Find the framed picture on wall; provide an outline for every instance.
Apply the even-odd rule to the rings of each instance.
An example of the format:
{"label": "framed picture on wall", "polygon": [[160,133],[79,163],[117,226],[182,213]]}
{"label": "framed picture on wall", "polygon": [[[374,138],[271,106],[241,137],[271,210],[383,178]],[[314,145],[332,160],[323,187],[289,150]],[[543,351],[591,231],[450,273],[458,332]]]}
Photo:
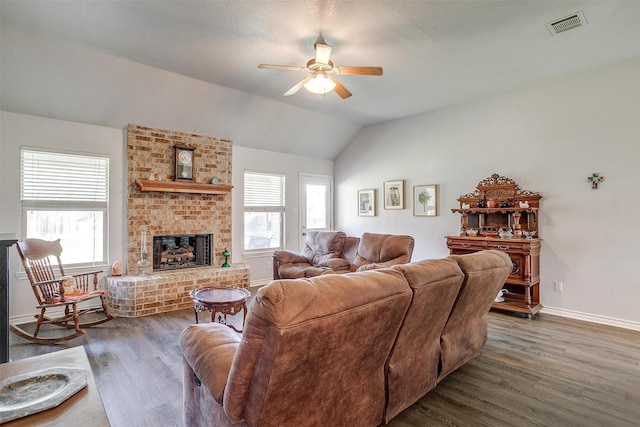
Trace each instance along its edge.
{"label": "framed picture on wall", "polygon": [[384,182],[384,209],[404,209],[405,205],[404,196],[404,180],[397,180],[395,181],[388,181]]}
{"label": "framed picture on wall", "polygon": [[431,185],[419,185],[413,187],[413,216],[438,216],[437,201],[437,185],[433,184]]}
{"label": "framed picture on wall", "polygon": [[358,190],[358,216],[375,216],[376,214],[375,207],[376,203],[375,196],[375,189],[369,189],[365,190]]}

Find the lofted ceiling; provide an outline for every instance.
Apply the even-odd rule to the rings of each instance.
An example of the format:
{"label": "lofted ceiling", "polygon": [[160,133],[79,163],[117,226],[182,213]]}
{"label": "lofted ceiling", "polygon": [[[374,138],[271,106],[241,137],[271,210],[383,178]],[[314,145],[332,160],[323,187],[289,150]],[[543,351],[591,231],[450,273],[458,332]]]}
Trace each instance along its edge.
{"label": "lofted ceiling", "polygon": [[[359,126],[376,123],[502,93],[640,56],[640,1],[603,1],[489,0],[467,1],[341,1],[335,0],[157,1],[137,0],[115,1],[37,1],[0,0],[1,24],[40,37],[68,41],[114,56],[351,122]],[[354,95],[344,100],[335,94],[313,95],[303,89],[290,98],[281,95],[304,76],[304,72],[257,69],[259,63],[303,65],[314,56],[313,43],[321,36],[333,48],[331,58],[336,66],[382,66],[383,76],[338,76],[340,80]],[[552,36],[545,24],[578,11],[583,12],[588,25]]]}

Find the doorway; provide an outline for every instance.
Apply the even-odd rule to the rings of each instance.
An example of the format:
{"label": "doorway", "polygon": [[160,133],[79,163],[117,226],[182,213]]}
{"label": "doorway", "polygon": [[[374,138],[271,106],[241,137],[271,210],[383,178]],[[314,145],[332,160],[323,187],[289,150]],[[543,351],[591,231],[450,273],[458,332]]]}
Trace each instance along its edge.
{"label": "doorway", "polygon": [[300,223],[300,250],[304,248],[307,232],[315,230],[320,231],[325,231],[333,229],[333,176],[300,174],[300,203],[301,205],[299,223]]}

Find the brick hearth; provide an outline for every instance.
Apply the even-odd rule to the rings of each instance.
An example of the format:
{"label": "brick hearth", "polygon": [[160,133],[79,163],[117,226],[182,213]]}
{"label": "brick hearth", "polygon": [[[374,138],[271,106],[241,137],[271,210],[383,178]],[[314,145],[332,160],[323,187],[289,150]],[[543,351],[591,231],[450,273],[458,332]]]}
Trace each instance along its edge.
{"label": "brick hearth", "polygon": [[235,265],[230,268],[202,268],[188,269],[144,276],[134,276],[108,277],[103,279],[108,290],[107,303],[112,314],[122,317],[136,317],[193,307],[193,303],[188,294],[192,289],[208,287],[234,286],[241,287],[248,287],[249,279],[249,269],[243,265]]}

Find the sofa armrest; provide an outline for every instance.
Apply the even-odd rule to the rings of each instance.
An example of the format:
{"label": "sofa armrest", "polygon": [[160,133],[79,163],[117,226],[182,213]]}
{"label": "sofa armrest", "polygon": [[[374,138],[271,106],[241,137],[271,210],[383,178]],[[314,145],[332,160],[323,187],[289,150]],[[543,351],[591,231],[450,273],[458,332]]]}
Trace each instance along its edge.
{"label": "sofa armrest", "polygon": [[273,255],[274,261],[276,264],[280,265],[288,263],[309,263],[309,260],[305,257],[302,254],[287,250],[281,250],[279,251],[275,251]]}
{"label": "sofa armrest", "polygon": [[182,333],[179,339],[184,358],[200,381],[207,389],[216,402],[222,405],[224,391],[226,386],[230,368],[242,336],[227,326],[217,323],[201,324],[189,325]]}

